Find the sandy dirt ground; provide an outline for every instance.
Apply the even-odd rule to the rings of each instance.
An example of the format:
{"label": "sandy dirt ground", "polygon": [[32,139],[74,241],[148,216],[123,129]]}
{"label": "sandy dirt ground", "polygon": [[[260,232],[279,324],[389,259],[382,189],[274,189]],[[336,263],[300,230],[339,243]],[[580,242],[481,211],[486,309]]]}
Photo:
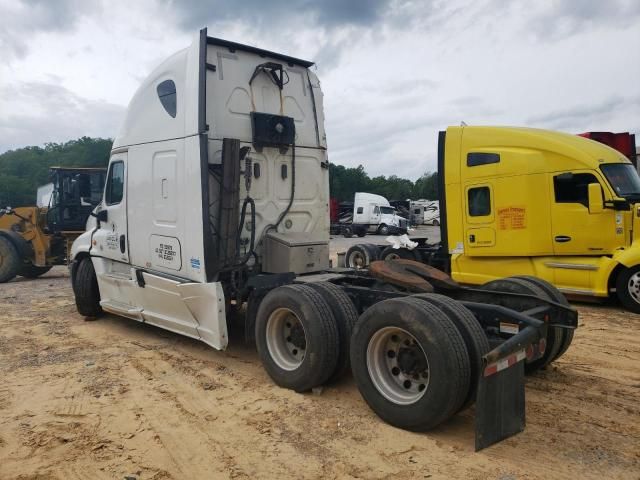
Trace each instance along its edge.
{"label": "sandy dirt ground", "polygon": [[274,386],[264,371],[253,349],[243,344],[237,332],[228,351],[219,353],[198,342],[129,320],[108,315],[96,321],[86,321],[76,313],[67,272],[60,266],[36,281],[18,280],[0,287],[0,479],[69,479],[394,478],[465,479],[640,478],[640,318],[613,307],[579,305],[581,320],[572,348],[553,367],[527,380],[527,429],[522,433],[476,454],[474,450],[473,410],[461,413],[435,431],[424,434],[409,433],[384,424],[367,407],[350,378],[317,394],[297,394]]}

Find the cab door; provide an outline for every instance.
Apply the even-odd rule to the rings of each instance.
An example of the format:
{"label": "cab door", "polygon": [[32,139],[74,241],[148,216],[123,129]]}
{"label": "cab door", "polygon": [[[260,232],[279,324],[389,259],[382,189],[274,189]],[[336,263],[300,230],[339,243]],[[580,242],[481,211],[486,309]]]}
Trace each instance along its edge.
{"label": "cab door", "polygon": [[380,208],[379,206],[374,204],[370,204],[369,207],[371,214],[369,223],[371,224],[378,225],[380,222],[381,217]]}
{"label": "cab door", "polygon": [[465,186],[465,250],[469,256],[480,255],[490,255],[496,244],[493,186],[491,183],[483,183],[479,184],[472,184]]}
{"label": "cab door", "polygon": [[93,246],[91,252],[92,256],[101,257],[121,263],[129,263],[129,258],[127,216],[126,210],[127,200],[126,186],[127,170],[127,152],[112,155],[108,170],[102,205],[102,209],[98,213],[98,227],[93,236]]}
{"label": "cab door", "polygon": [[623,236],[622,215],[609,209],[596,213],[590,213],[588,205],[588,185],[592,183],[603,184],[594,172],[586,171],[555,172],[550,175],[551,200],[551,215],[552,225],[551,230],[554,255],[597,255],[610,254],[618,243],[617,236]]}

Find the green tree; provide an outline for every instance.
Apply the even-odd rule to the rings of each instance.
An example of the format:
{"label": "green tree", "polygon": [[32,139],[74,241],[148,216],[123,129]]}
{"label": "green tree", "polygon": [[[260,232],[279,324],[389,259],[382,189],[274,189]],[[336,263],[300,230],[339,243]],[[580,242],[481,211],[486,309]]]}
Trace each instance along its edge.
{"label": "green tree", "polygon": [[413,198],[417,199],[438,200],[438,175],[436,171],[431,173],[427,172],[417,179],[414,185],[413,194]]}
{"label": "green tree", "polygon": [[35,205],[37,188],[42,185],[48,183],[48,176],[49,168],[53,166],[76,167],[107,167],[112,139],[82,137],[65,143],[46,143],[44,147],[30,146],[6,152],[0,155],[0,208],[7,206],[13,207]]}

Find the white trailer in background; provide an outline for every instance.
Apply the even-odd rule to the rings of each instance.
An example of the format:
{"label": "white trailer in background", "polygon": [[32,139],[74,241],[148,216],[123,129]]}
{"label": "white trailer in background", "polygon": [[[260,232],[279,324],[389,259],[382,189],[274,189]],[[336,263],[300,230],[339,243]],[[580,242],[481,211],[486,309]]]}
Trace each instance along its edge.
{"label": "white trailer in background", "polygon": [[439,201],[431,201],[424,205],[424,224],[438,226],[440,225],[440,216]]}

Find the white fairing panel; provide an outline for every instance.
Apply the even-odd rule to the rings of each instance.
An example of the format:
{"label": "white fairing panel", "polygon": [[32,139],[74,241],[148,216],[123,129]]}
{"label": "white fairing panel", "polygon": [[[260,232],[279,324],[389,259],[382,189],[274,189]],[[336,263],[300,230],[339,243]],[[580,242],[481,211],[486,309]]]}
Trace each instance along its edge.
{"label": "white fairing panel", "polygon": [[[207,46],[207,63],[216,69],[207,69],[206,83],[207,87],[208,160],[211,165],[221,163],[223,138],[235,138],[241,140],[241,146],[252,146],[252,132],[250,115],[252,111],[293,117],[295,125],[295,197],[292,207],[277,229],[282,233],[308,233],[317,242],[329,242],[329,182],[326,152],[326,141],[323,124],[322,95],[317,77],[305,67],[274,58],[213,43]],[[290,202],[292,183],[292,147],[282,154],[278,148],[264,148],[260,151],[251,150],[249,156],[259,167],[259,176],[253,175],[250,191],[246,191],[244,181],[240,182],[240,201],[248,195],[256,202],[256,251],[259,257],[263,254],[260,239],[264,237],[266,227],[274,224]],[[283,64],[286,82],[282,92],[265,73],[257,75],[250,86],[249,82],[257,66],[266,62]],[[242,243],[248,242],[250,229],[244,227]],[[216,192],[216,186],[211,182],[211,191]]]}

